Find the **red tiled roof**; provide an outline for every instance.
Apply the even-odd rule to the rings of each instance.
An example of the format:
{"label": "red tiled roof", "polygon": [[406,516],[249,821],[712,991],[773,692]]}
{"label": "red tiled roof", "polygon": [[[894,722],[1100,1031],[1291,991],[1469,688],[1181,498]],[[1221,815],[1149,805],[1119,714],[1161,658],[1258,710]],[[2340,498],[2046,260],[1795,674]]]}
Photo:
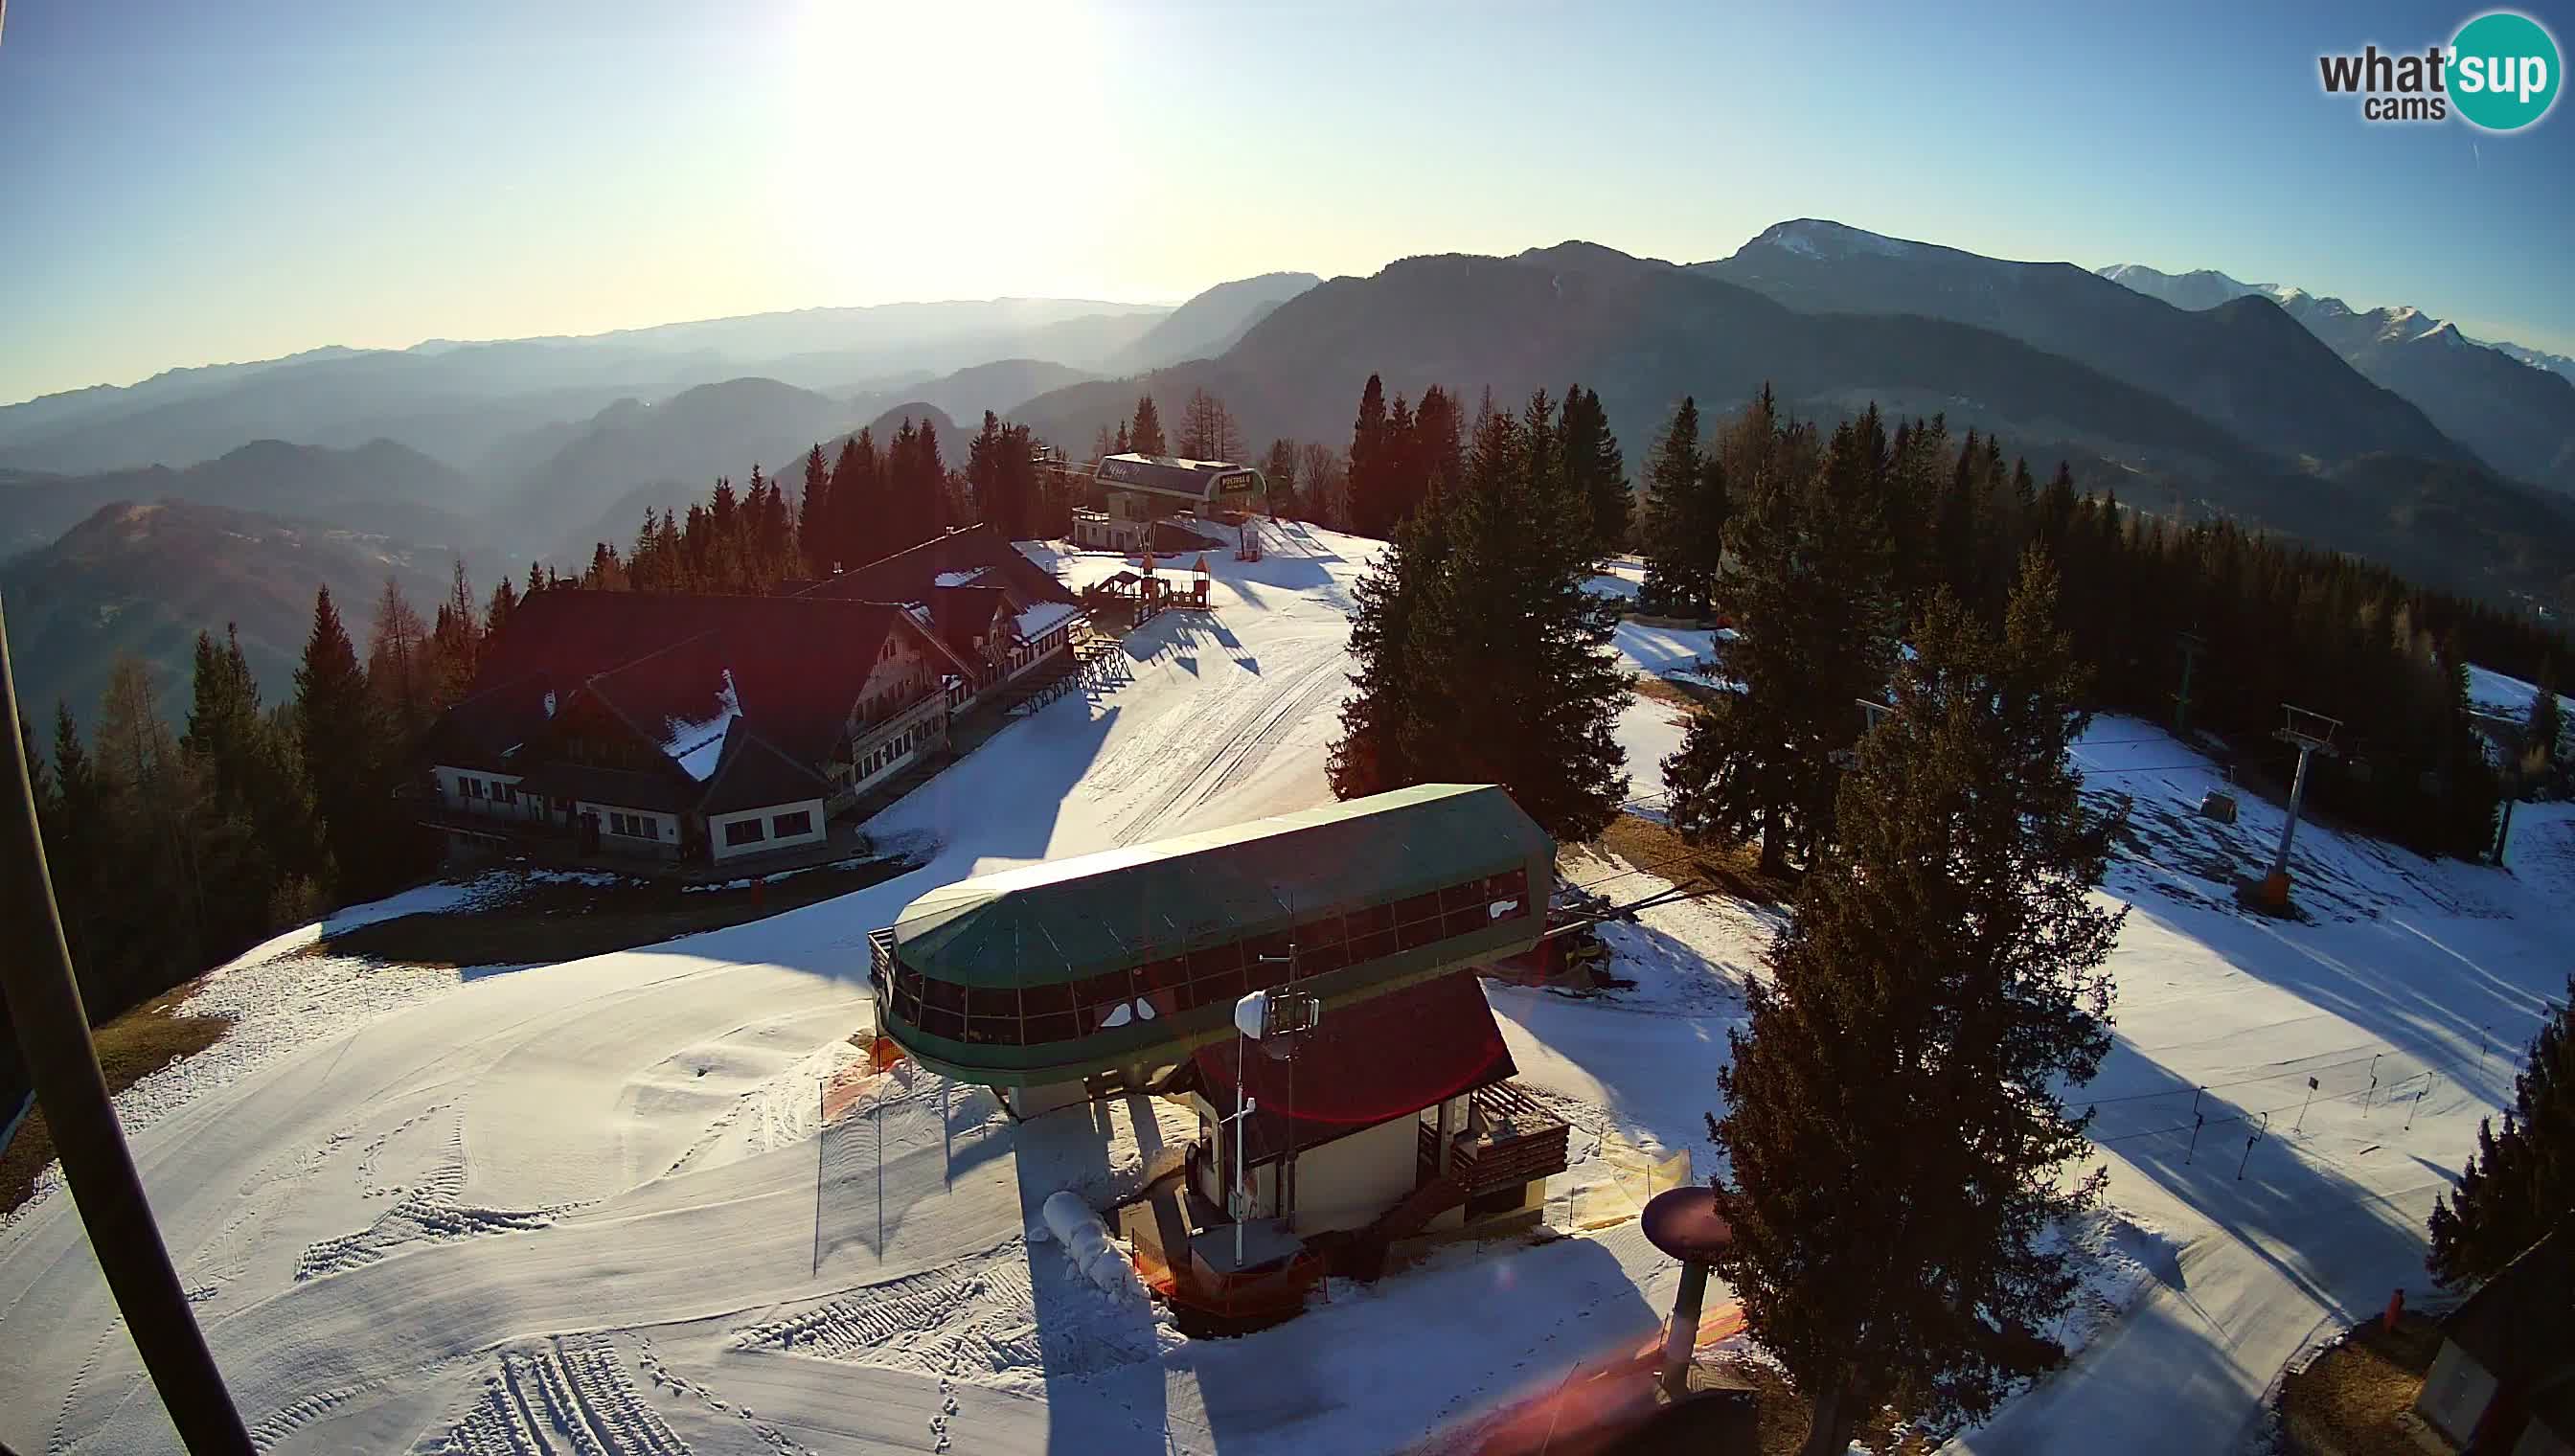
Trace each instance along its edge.
{"label": "red tiled roof", "polygon": [[1045,602],[1073,603],[1079,600],[1049,573],[1030,560],[988,524],[955,531],[818,583],[803,596],[903,603],[929,603],[940,577],[983,574],[960,586],[1005,586],[1021,608]]}
{"label": "red tiled roof", "polygon": [[[845,729],[848,716],[889,632],[914,631],[899,608],[878,602],[818,597],[739,597],[560,589],[538,593],[523,601],[504,628],[487,643],[473,692],[441,730],[498,752],[543,725],[545,688],[564,698],[589,685],[658,748],[661,724],[710,719],[723,673],[731,672],[744,715],[770,743],[811,764],[827,759]],[[522,683],[542,685],[534,692],[511,687]]]}
{"label": "red tiled roof", "polygon": [[1231,1036],[1194,1052],[1191,1069],[1200,1088],[1222,1114],[1235,1108],[1238,1056],[1258,1109],[1250,1116],[1245,1155],[1255,1164],[1286,1154],[1291,1134],[1299,1151],[1513,1076],[1516,1070],[1474,973],[1463,969],[1347,1006],[1326,1009],[1315,1029],[1302,1037],[1292,1059],[1273,1058],[1258,1043]]}

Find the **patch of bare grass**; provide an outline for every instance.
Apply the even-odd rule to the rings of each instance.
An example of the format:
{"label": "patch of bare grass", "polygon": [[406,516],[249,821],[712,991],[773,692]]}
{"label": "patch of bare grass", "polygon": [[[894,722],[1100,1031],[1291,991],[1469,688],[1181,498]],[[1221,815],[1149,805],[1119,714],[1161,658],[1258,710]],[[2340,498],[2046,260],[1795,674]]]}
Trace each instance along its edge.
{"label": "patch of bare grass", "polygon": [[2322,1352],[2307,1367],[2284,1378],[2280,1400],[2283,1424],[2291,1452],[2336,1451],[2343,1456],[2418,1456],[2424,1447],[2415,1435],[2411,1409],[2439,1343],[2438,1327],[2423,1316],[2408,1314],[2391,1333],[2377,1318],[2358,1327],[2342,1342]]}
{"label": "patch of bare grass", "polygon": [[[232,1023],[227,1016],[182,1014],[175,1007],[196,987],[193,981],[130,1010],[92,1031],[93,1044],[111,1096],[152,1073],[217,1042]],[[5,1150],[0,1150],[0,1213],[15,1209],[30,1196],[37,1174],[58,1155],[41,1107],[31,1112]]]}
{"label": "patch of bare grass", "polygon": [[767,917],[874,884],[914,867],[907,860],[887,859],[822,867],[741,887],[684,888],[675,882],[627,880],[605,885],[574,881],[533,881],[511,894],[494,896],[471,905],[395,917],[325,936],[303,952],[427,966],[468,966],[548,963],[606,953]]}
{"label": "patch of bare grass", "polygon": [[1767,874],[1760,869],[1757,846],[1750,844],[1690,845],[1668,824],[1630,813],[1621,813],[1587,847],[1610,854],[1686,888],[1713,887],[1738,898],[1769,904],[1785,905],[1795,893],[1793,877]]}

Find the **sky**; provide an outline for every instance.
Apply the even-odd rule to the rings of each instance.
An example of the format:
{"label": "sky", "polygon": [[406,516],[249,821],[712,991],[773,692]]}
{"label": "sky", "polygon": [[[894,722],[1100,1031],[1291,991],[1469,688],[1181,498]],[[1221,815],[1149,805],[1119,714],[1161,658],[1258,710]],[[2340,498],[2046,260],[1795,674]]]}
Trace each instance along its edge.
{"label": "sky", "polygon": [[[2355,1],[2126,7],[2000,0],[1964,21],[1913,0],[1825,0],[1788,7],[1528,4],[873,3],[824,0],[447,0],[439,5],[291,0],[14,0],[0,23],[0,400],[317,347],[568,334],[809,306],[1014,295],[1177,301],[1215,282],[1280,269],[1358,275],[1420,252],[1507,253],[1575,237],[1677,262],[1724,256],[1770,223],[1806,215],[2006,258],[2215,269],[2373,305],[2411,303],[2482,336],[2575,354],[2575,101],[2524,133],[2362,122],[2354,100],[2321,94],[2318,54],[2443,43],[2476,9]],[[2575,38],[2575,0],[2527,8],[2561,39]]]}

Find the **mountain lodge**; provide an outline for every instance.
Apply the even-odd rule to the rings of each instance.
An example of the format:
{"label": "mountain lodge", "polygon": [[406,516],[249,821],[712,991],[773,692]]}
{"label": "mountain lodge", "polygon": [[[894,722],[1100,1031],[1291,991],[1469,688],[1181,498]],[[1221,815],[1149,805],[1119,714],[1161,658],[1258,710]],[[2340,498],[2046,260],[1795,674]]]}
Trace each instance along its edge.
{"label": "mountain lodge", "polygon": [[426,748],[439,799],[433,818],[460,851],[571,839],[579,850],[705,864],[824,843],[830,819],[945,747],[956,716],[1072,672],[1071,634],[1084,615],[1080,602],[990,528],[977,526],[776,598],[554,589],[529,596],[486,645],[473,686],[433,728]]}

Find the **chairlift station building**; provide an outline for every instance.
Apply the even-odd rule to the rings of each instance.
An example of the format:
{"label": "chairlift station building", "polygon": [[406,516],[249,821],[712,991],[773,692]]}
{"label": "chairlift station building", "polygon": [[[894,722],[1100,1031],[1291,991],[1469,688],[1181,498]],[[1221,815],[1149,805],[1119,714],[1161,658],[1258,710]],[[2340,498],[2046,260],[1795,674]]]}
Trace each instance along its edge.
{"label": "chairlift station building", "polygon": [[[1022,1117],[1097,1097],[1143,1092],[1183,1097],[1200,1112],[1201,1136],[1188,1159],[1186,1227],[1222,1221],[1240,1136],[1250,1183],[1247,1213],[1288,1240],[1336,1228],[1400,1237],[1461,1206],[1486,1214],[1532,1209],[1531,1191],[1564,1165],[1565,1128],[1504,1082],[1514,1071],[1473,969],[1536,945],[1554,872],[1554,842],[1495,785],[1433,784],[963,881],[924,893],[870,940],[880,1031],[929,1068],[996,1088]],[[1289,988],[1315,997],[1320,1019],[1290,1050],[1238,1039],[1233,1012],[1245,994]],[[1229,1124],[1240,1084],[1260,1103],[1250,1118]]]}

